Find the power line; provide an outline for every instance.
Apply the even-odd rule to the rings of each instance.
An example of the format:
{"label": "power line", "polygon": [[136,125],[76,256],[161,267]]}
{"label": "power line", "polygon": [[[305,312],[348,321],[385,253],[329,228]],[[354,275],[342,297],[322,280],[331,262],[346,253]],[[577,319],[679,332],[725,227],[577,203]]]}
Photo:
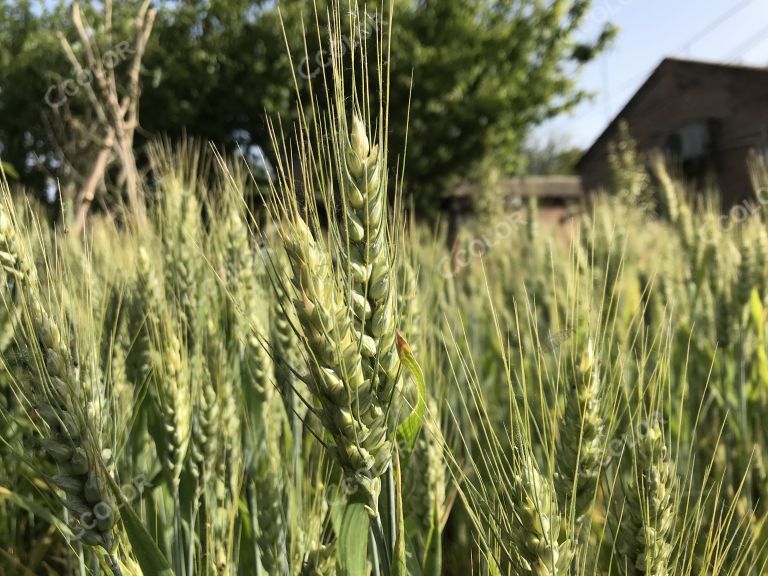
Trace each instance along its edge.
{"label": "power line", "polygon": [[757,0],[744,0],[739,4],[728,10],[716,18],[713,22],[706,26],[678,48],[676,52],[683,50],[688,50],[694,44],[718,28],[724,23],[737,14],[756,1]]}
{"label": "power line", "polygon": [[[675,54],[683,51],[687,51],[696,43],[718,28],[737,14],[755,2],[757,0],[743,0],[743,1],[721,14],[679,46],[679,47],[671,52]],[[633,85],[641,78],[646,77],[651,73],[645,72],[646,73],[638,74],[621,84],[619,88],[620,92]]]}
{"label": "power line", "polygon": [[[757,0],[744,0],[722,13],[680,45],[673,53],[678,53],[684,50],[687,50],[693,45],[717,29],[729,20],[755,2]],[[735,55],[727,57],[728,62],[729,61],[745,52],[758,42],[763,35],[768,34],[768,27],[766,27],[739,47],[739,53],[734,52]],[[645,72],[635,75],[621,84],[616,91],[617,94],[624,94],[627,90],[636,86],[638,80],[648,77],[652,72]],[[593,109],[585,114],[578,115],[580,118],[591,116],[602,111],[596,101]],[[603,101],[603,108],[602,112],[610,116],[604,109],[609,105],[605,98],[601,98]],[[604,69],[603,74],[603,78],[604,90],[606,87],[606,73]]]}
{"label": "power line", "polygon": [[733,61],[747,52],[762,41],[768,36],[768,25],[762,28],[755,34],[751,36],[736,48],[727,58],[728,61]]}
{"label": "power line", "polygon": [[[695,44],[710,34],[750,5],[756,2],[756,0],[744,0],[720,14],[708,24],[694,34],[671,53],[679,53],[683,50],[687,51]],[[749,50],[761,40],[764,35],[768,35],[768,27],[762,29],[743,43],[726,59],[730,61]],[[655,68],[650,71],[635,75],[621,84],[616,91],[616,94],[624,94],[627,90],[636,86],[638,80],[642,78],[648,78]],[[607,103],[604,99],[602,108],[599,101],[592,102],[591,110],[574,117],[578,119],[583,119],[605,111]],[[602,80],[605,86],[605,73]]]}

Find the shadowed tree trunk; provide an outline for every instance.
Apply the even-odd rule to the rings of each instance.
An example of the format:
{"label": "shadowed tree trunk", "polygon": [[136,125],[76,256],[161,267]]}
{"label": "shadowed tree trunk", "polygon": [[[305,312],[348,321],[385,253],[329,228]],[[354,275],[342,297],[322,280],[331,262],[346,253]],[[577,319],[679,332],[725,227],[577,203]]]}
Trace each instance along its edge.
{"label": "shadowed tree trunk", "polygon": [[[96,131],[100,136],[101,144],[86,178],[75,198],[75,218],[71,228],[74,233],[80,233],[85,226],[88,214],[111,165],[117,163],[120,172],[117,180],[119,189],[113,191],[117,197],[113,203],[122,204],[125,199],[130,217],[140,226],[145,220],[145,209],[140,180],[133,151],[134,133],[139,124],[140,76],[141,63],[157,12],[150,8],[150,0],[145,0],[135,19],[135,35],[133,43],[125,42],[114,44],[112,40],[112,0],[106,0],[104,4],[104,23],[107,44],[106,51],[97,46],[97,34],[84,19],[78,2],[74,2],[72,8],[72,21],[83,50],[82,63],[69,41],[60,33],[59,38],[66,55],[79,77],[93,79],[82,86],[95,117]],[[118,80],[115,73],[117,64],[130,58],[130,63],[122,90],[118,92]]]}

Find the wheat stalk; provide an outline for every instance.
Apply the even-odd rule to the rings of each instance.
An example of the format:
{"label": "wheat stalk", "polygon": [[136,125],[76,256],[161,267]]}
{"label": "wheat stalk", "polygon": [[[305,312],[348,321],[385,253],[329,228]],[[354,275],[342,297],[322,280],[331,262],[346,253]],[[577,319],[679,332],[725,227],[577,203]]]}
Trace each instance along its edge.
{"label": "wheat stalk", "polygon": [[427,402],[429,417],[415,445],[413,454],[411,458],[412,466],[412,488],[408,500],[410,513],[416,520],[423,535],[428,535],[435,517],[441,518],[446,501],[446,488],[447,484],[446,465],[444,454],[445,442],[438,423],[431,420],[438,417],[439,413],[437,402],[431,397]]}
{"label": "wheat stalk", "polygon": [[[387,406],[390,414],[396,419],[399,415],[399,407],[401,394],[400,365],[395,339],[397,314],[395,281],[387,227],[386,162],[385,150],[370,142],[365,124],[357,114],[353,114],[351,128],[342,141],[346,143],[344,171],[345,228],[350,244],[341,251],[350,274],[351,305],[355,315],[357,336],[362,343],[361,351],[364,355],[363,372],[366,379],[370,381],[381,405]],[[369,351],[373,351],[373,355],[365,355]]]}
{"label": "wheat stalk", "polygon": [[560,428],[556,452],[557,462],[556,488],[560,505],[563,510],[571,510],[579,533],[594,502],[604,454],[604,425],[600,403],[601,389],[600,375],[593,343],[590,341],[585,348],[578,366],[574,367],[573,382],[568,384],[565,411]]}
{"label": "wheat stalk", "polygon": [[539,472],[536,464],[530,457],[519,451],[509,484],[510,491],[505,502],[512,506],[512,524],[509,529],[510,548],[513,552],[512,562],[517,573],[523,575],[553,575],[564,576],[568,574],[571,557],[571,547],[569,541],[560,542],[560,519],[555,492],[548,479]]}
{"label": "wheat stalk", "polygon": [[311,390],[321,406],[318,416],[336,444],[330,449],[347,476],[357,481],[368,498],[371,512],[376,514],[381,475],[388,466],[391,451],[385,408],[379,404],[371,381],[365,378],[362,359],[375,357],[376,351],[375,343],[372,338],[358,340],[358,333],[354,332],[352,317],[334,273],[329,255],[315,240],[308,225],[297,215],[289,228],[283,228],[282,235],[293,269],[293,284],[298,295],[295,303],[297,315],[307,346]]}
{"label": "wheat stalk", "polygon": [[260,459],[254,475],[257,496],[258,534],[257,538],[261,553],[261,562],[267,573],[279,576],[289,574],[288,551],[288,526],[287,515],[288,505],[282,456],[283,433],[285,425],[285,416],[280,398],[271,388],[263,405],[264,440]]}
{"label": "wheat stalk", "polygon": [[[82,359],[75,356],[59,324],[46,310],[41,297],[37,276],[16,236],[16,232],[12,217],[5,207],[0,206],[0,257],[4,270],[15,277],[18,305],[23,311],[23,329],[17,339],[24,353],[16,367],[18,394],[28,402],[27,413],[35,428],[37,442],[50,462],[56,465],[59,473],[46,479],[64,494],[62,501],[71,514],[74,527],[82,536],[83,541],[90,546],[99,546],[111,553],[114,547],[115,506],[103,476],[106,472],[102,458],[100,426],[104,415],[94,413],[93,382],[86,382],[87,377],[80,368]],[[86,366],[93,367],[86,358]]]}
{"label": "wheat stalk", "polygon": [[649,162],[650,169],[657,181],[660,194],[660,208],[663,216],[667,218],[669,222],[674,224],[679,221],[681,214],[677,191],[674,183],[667,170],[663,155],[658,151],[650,155]]}
{"label": "wheat stalk", "polygon": [[675,488],[674,468],[670,461],[659,422],[655,419],[642,423],[637,433],[637,443],[633,450],[634,470],[625,486],[625,500],[618,537],[619,568],[622,574],[632,575],[643,574],[650,576],[668,575],[672,544],[670,539],[675,518],[673,493]]}

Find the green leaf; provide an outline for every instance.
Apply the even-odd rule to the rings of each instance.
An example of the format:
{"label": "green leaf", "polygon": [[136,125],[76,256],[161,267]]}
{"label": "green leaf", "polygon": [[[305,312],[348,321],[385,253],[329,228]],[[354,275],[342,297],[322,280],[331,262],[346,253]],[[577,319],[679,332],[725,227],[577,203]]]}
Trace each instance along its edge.
{"label": "green leaf", "polygon": [[119,511],[130,542],[133,553],[145,575],[153,574],[159,576],[174,576],[172,569],[156,543],[145,529],[141,520],[135,513],[130,505],[125,502]]}
{"label": "green leaf", "polygon": [[125,503],[121,509],[120,514],[134,554],[144,574],[153,574],[159,576],[175,576],[168,562],[153,539],[144,527],[142,522],[129,504]]}
{"label": "green leaf", "polygon": [[426,389],[424,375],[418,363],[414,357],[407,342],[400,333],[397,333],[397,348],[401,363],[405,366],[416,384],[418,395],[418,399],[416,405],[410,414],[398,428],[397,432],[399,436],[406,444],[409,450],[412,450],[423,423],[426,406],[425,398],[426,394]]}
{"label": "green leaf", "polygon": [[393,556],[392,576],[408,576],[406,552],[405,534],[402,497],[402,485],[400,463],[398,450],[395,445],[393,464],[394,468],[395,496],[395,509],[396,537],[394,545]]}
{"label": "green leaf", "polygon": [[440,529],[441,523],[440,512],[437,497],[437,493],[431,506],[432,510],[431,526],[425,547],[422,569],[424,576],[440,576],[442,568],[442,550],[441,533]]}
{"label": "green leaf", "polygon": [[419,556],[416,550],[412,539],[409,537],[406,543],[407,549],[407,567],[409,576],[424,576],[419,562],[420,562]]}
{"label": "green leaf", "polygon": [[750,308],[750,320],[755,330],[758,342],[763,343],[764,341],[764,329],[763,325],[764,317],[764,308],[761,300],[760,295],[756,289],[752,289],[750,296],[750,300],[749,304]]}
{"label": "green leaf", "polygon": [[487,559],[488,566],[487,567],[489,576],[503,576],[501,571],[495,559],[489,556]]}
{"label": "green leaf", "polygon": [[69,526],[53,514],[46,508],[33,500],[27,498],[4,487],[0,486],[0,503],[7,501],[14,505],[27,511],[37,517],[42,519],[53,526],[63,534],[68,537],[72,537],[72,532]]}
{"label": "green leaf", "polygon": [[145,528],[142,521],[122,494],[119,487],[111,476],[107,473],[102,464],[102,468],[112,491],[119,504],[119,512],[134,555],[143,573],[147,576],[174,576],[174,572],[155,541]]}
{"label": "green leaf", "polygon": [[0,166],[3,173],[8,177],[12,179],[19,180],[19,174],[12,165],[6,162],[0,161]]}
{"label": "green leaf", "polygon": [[338,486],[332,485],[333,491],[327,494],[327,499],[329,506],[329,516],[333,530],[336,535],[340,534],[346,505],[346,500],[341,490]]}
{"label": "green leaf", "polygon": [[750,321],[751,327],[755,334],[756,342],[749,379],[750,386],[749,395],[754,399],[764,397],[768,392],[768,357],[765,346],[765,335],[764,322],[765,314],[761,299],[757,291],[753,289],[751,294],[750,303]]}
{"label": "green leaf", "polygon": [[337,570],[340,576],[360,576],[365,574],[367,570],[368,542],[370,522],[370,518],[366,508],[368,501],[364,495],[358,493],[349,498],[344,508],[339,527],[336,560]]}
{"label": "green leaf", "polygon": [[253,490],[249,488],[244,495],[244,497],[239,499],[238,508],[239,519],[242,524],[241,538],[238,561],[243,570],[241,574],[260,574],[256,567],[258,560],[258,546],[255,533],[252,512],[255,512],[246,500],[245,495],[250,501],[253,495]]}

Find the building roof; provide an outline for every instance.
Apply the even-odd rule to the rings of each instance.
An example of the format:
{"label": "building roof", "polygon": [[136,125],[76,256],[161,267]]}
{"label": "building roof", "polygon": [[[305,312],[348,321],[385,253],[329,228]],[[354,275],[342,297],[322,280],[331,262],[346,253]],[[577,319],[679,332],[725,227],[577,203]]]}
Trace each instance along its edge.
{"label": "building roof", "polygon": [[[571,198],[576,199],[583,195],[580,176],[553,175],[551,176],[531,176],[520,178],[511,178],[501,181],[499,185],[505,198],[514,197],[534,197],[542,199],[550,198],[565,199]],[[482,185],[473,183],[462,183],[444,195],[448,198],[468,198],[476,195]]]}
{"label": "building roof", "polygon": [[654,70],[621,110],[589,148],[581,157],[576,165],[577,169],[581,167],[585,161],[599,145],[609,138],[616,130],[619,123],[637,103],[643,93],[655,84],[666,73],[673,68],[682,67],[693,69],[699,68],[702,72],[715,70],[742,71],[753,73],[760,72],[768,75],[768,68],[725,63],[701,61],[669,57],[664,59]]}

